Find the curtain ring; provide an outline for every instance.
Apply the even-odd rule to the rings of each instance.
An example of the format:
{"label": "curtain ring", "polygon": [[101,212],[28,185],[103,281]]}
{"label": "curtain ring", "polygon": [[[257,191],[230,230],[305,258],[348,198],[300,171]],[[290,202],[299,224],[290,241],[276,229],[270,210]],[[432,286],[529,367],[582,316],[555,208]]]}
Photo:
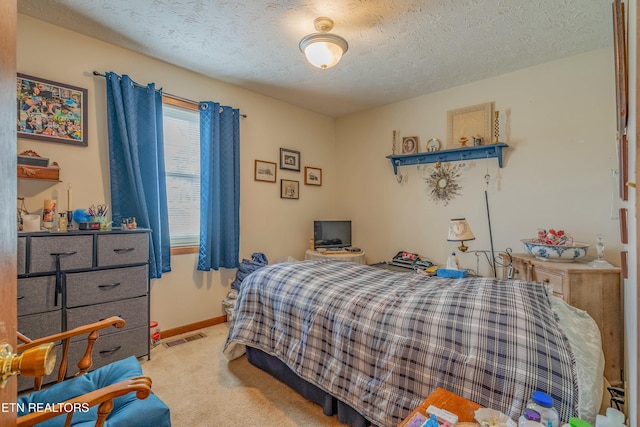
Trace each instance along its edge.
{"label": "curtain ring", "polygon": [[201,102],[200,107],[203,110],[207,110],[208,108],[208,104],[206,103],[202,103]]}

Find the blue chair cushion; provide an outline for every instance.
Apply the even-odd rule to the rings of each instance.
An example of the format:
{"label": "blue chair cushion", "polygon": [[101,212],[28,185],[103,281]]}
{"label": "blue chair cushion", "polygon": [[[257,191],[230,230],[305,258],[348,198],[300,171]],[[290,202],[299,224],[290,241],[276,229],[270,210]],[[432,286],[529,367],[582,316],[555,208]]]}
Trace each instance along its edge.
{"label": "blue chair cushion", "polygon": [[[18,417],[33,411],[39,406],[55,403],[60,403],[106,386],[134,377],[143,375],[142,368],[135,356],[114,362],[93,371],[85,375],[63,381],[40,391],[36,391],[19,397],[17,403]],[[135,393],[133,392],[114,399],[114,407],[104,425],[114,427],[167,427],[171,425],[169,408],[153,393],[143,400],[137,399]],[[97,417],[97,405],[86,412],[76,411],[73,416],[71,425],[78,427],[93,426]],[[37,425],[44,427],[53,427],[64,426],[66,415],[62,415]]]}

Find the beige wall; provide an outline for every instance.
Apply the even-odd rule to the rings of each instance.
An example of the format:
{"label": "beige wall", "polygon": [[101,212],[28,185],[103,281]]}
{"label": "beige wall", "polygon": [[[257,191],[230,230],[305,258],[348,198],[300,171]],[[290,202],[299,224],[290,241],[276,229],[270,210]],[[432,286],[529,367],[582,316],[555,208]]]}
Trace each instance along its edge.
{"label": "beige wall", "polygon": [[[602,232],[606,237],[606,257],[617,265],[620,248],[617,187],[611,171],[617,169],[615,107],[612,49],[603,49],[400,102],[337,120],[337,137],[340,178],[342,182],[340,214],[354,221],[354,243],[366,250],[368,262],[386,260],[398,250],[417,252],[442,264],[457,245],[445,241],[449,218],[466,217],[477,239],[467,243],[471,250],[490,250],[484,177],[488,169],[491,179],[488,191],[494,248],[499,251],[509,247],[515,252],[524,251],[520,239],[534,237],[538,227],[564,229],[577,240],[595,244],[595,235]],[[501,140],[508,144],[503,169],[499,168],[496,159],[467,161],[460,180],[462,191],[448,206],[434,203],[427,193],[423,175],[435,165],[407,166],[398,168],[406,178],[402,185],[396,181],[390,161],[385,158],[392,151],[392,130],[398,130],[400,137],[419,135],[421,152],[432,136],[447,141],[447,110],[493,101],[501,116]],[[476,256],[468,252],[458,256],[463,267],[476,269]],[[481,274],[488,274],[488,263],[483,257],[479,264]]]}
{"label": "beige wall", "polygon": [[[596,233],[606,235],[607,259],[618,266],[619,238],[617,183],[611,172],[617,169],[616,158],[612,49],[603,49],[345,117],[336,121],[108,44],[20,15],[18,22],[18,72],[89,89],[89,147],[77,147],[18,139],[18,152],[31,149],[60,163],[62,184],[19,182],[18,195],[26,197],[28,210],[38,211],[44,198],[56,197],[66,206],[66,184],[73,184],[74,209],[109,200],[108,160],[104,80],[90,75],[93,70],[127,74],[140,83],[154,82],[169,93],[196,100],[213,100],[239,108],[249,117],[241,122],[241,258],[248,258],[255,251],[265,252],[271,262],[290,255],[301,260],[312,232],[311,221],[320,218],[345,218],[353,220],[354,244],[366,250],[368,262],[385,260],[401,249],[417,252],[440,263],[456,245],[446,242],[447,220],[464,215],[471,224],[477,239],[468,243],[470,250],[490,250],[483,177],[488,171],[492,178],[488,192],[495,250],[522,251],[520,239],[532,237],[538,227],[564,228],[578,239],[593,244]],[[501,114],[502,140],[508,144],[504,168],[498,169],[496,159],[467,161],[461,177],[462,194],[447,206],[430,201],[423,180],[424,167],[401,167],[405,182],[398,184],[386,155],[391,154],[392,129],[402,136],[419,136],[422,150],[427,139],[435,136],[446,142],[446,111],[488,101],[494,101]],[[152,282],[151,313],[164,330],[222,315],[222,301],[235,274],[233,270],[205,273],[195,271],[196,255],[173,256],[173,271]],[[279,185],[252,181],[254,159],[277,162],[280,146],[302,151],[302,164],[323,168],[323,187],[304,187],[302,173],[278,171],[278,178],[301,180],[300,201],[279,199]],[[635,318],[627,316],[628,354],[634,355],[637,348]],[[635,314],[635,287],[630,285],[625,311]],[[470,253],[459,256],[464,267],[476,269],[476,257]],[[55,40],[59,50],[42,47],[45,40]],[[488,274],[488,261],[480,259],[480,273]],[[635,260],[635,244],[627,249]],[[633,361],[631,372],[638,372]]]}
{"label": "beige wall", "polygon": [[[564,228],[579,240],[594,244],[595,233],[606,235],[607,258],[616,265],[619,249],[616,184],[611,172],[616,168],[612,49],[604,49],[355,114],[336,121],[188,71],[21,15],[18,24],[18,72],[89,88],[89,147],[78,147],[19,139],[18,150],[32,149],[61,164],[61,184],[19,182],[18,194],[26,197],[28,210],[40,209],[43,198],[56,197],[66,206],[66,184],[72,184],[75,208],[109,200],[108,159],[104,80],[91,75],[92,70],[126,73],[140,83],[154,82],[166,92],[194,100],[213,100],[239,108],[249,117],[241,121],[241,258],[248,258],[255,251],[265,252],[270,261],[287,256],[302,259],[312,233],[311,222],[318,218],[347,218],[353,220],[354,244],[366,250],[368,263],[387,259],[400,249],[416,252],[442,263],[456,245],[446,242],[446,230],[449,218],[467,217],[477,238],[469,244],[471,250],[490,250],[485,198],[485,173],[492,175],[488,192],[495,250],[523,251],[519,239],[533,236],[538,227]],[[391,153],[391,139],[394,128],[401,136],[419,136],[422,151],[428,138],[437,137],[446,142],[446,114],[448,110],[493,100],[501,115],[502,139],[509,145],[502,170],[495,159],[467,161],[461,177],[462,194],[446,206],[431,201],[422,176],[432,165],[399,168],[406,180],[399,185],[385,156]],[[152,283],[152,317],[167,329],[222,315],[221,301],[234,277],[233,271],[203,273],[195,271],[196,255],[173,256],[173,271]],[[278,185],[253,181],[254,159],[278,162],[280,146],[301,151],[302,164],[323,168],[323,187],[304,187],[302,173],[278,170],[278,178],[301,180],[300,200],[281,200]],[[73,46],[73,60],[66,60],[53,49],[41,49],[42,39],[53,38],[61,45]],[[458,255],[463,266],[476,269],[477,257],[470,253]],[[479,272],[488,274],[488,262],[480,258]]]}
{"label": "beige wall", "polygon": [[[19,14],[18,27],[18,72],[88,89],[88,148],[22,139],[18,139],[18,152],[30,149],[60,164],[62,182],[55,185],[41,182],[19,182],[18,195],[26,198],[26,208],[31,211],[42,210],[42,199],[54,197],[66,208],[66,185],[72,184],[73,208],[87,207],[94,203],[109,202],[108,138],[106,125],[105,80],[92,75],[92,71],[110,71],[128,75],[141,84],[154,82],[168,93],[195,100],[212,100],[241,109],[249,118],[241,120],[241,258],[249,258],[253,252],[264,252],[271,262],[289,255],[301,259],[312,235],[312,220],[331,216],[335,206],[332,197],[338,190],[337,170],[333,161],[335,154],[333,120],[182,69]],[[235,275],[235,270],[203,273],[195,270],[197,261],[196,255],[181,255],[172,257],[172,272],[152,282],[151,315],[164,330],[223,315],[222,302]],[[278,183],[255,182],[253,176],[255,159],[278,162],[280,146],[300,151],[302,165],[323,168],[323,187],[305,186],[302,172],[277,171]],[[300,180],[300,200],[280,200],[280,178]],[[43,46],[45,40],[54,40],[58,50]]]}

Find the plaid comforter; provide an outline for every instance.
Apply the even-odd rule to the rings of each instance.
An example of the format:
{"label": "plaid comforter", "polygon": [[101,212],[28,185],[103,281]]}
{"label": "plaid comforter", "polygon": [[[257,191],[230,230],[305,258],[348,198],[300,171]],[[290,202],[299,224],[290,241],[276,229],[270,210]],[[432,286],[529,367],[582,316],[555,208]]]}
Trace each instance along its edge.
{"label": "plaid comforter", "polygon": [[318,386],[354,408],[374,424],[382,426],[395,426],[438,386],[517,419],[534,390],[542,390],[551,395],[562,421],[577,415],[578,395],[573,354],[551,307],[544,287],[521,281],[505,281],[494,279],[440,279],[412,273],[401,273],[350,263],[324,260],[268,265],[243,280],[224,353],[229,358],[239,357],[245,345],[257,348],[282,360],[302,378]]}

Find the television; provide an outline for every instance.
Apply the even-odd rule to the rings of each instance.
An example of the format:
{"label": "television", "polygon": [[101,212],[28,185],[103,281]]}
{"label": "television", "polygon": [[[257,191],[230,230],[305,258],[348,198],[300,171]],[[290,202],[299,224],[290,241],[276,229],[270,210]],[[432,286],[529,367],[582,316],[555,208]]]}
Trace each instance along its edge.
{"label": "television", "polygon": [[351,221],[341,220],[333,220],[329,221],[314,221],[314,248],[324,248],[328,249],[337,248],[345,248],[351,246]]}

